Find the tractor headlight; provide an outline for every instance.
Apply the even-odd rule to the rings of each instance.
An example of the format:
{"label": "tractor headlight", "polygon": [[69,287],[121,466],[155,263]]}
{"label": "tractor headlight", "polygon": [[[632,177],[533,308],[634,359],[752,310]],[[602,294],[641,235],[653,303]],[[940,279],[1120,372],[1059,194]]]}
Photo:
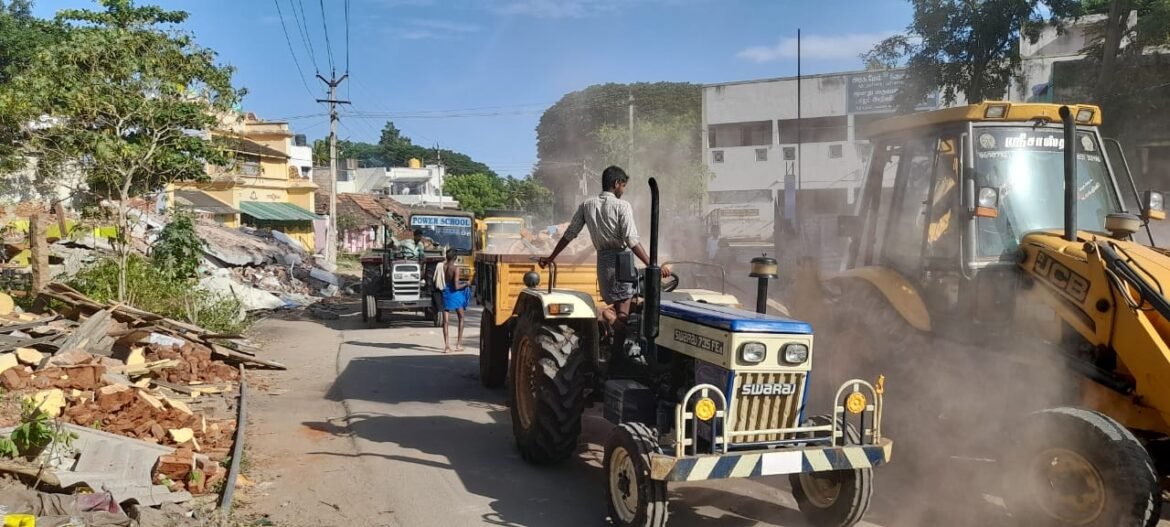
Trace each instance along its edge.
{"label": "tractor headlight", "polygon": [[763,343],[755,342],[749,342],[742,345],[739,352],[740,360],[745,363],[752,364],[763,362],[766,356],[766,347]]}
{"label": "tractor headlight", "polygon": [[717,409],[716,405],[712,399],[704,397],[700,399],[695,403],[694,412],[695,417],[702,421],[709,421],[715,416]]}
{"label": "tractor headlight", "polygon": [[548,304],[548,315],[569,315],[573,313],[573,304],[558,303]]}
{"label": "tractor headlight", "polygon": [[401,280],[405,279],[406,275],[405,273],[393,273],[392,277],[393,277],[394,280]]}
{"label": "tractor headlight", "polygon": [[1094,116],[1094,110],[1089,108],[1081,108],[1077,113],[1075,119],[1076,122],[1082,124],[1089,124],[1092,120]]}
{"label": "tractor headlight", "polygon": [[805,344],[793,343],[788,343],[783,348],[783,358],[784,362],[794,365],[802,364],[808,360],[809,354],[809,349]]}

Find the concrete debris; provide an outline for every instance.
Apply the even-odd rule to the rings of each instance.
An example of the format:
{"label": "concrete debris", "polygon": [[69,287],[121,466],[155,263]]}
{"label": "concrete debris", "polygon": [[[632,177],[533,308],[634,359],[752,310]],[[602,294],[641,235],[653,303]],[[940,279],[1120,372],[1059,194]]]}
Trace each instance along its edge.
{"label": "concrete debris", "polygon": [[230,273],[225,270],[221,269],[210,276],[205,277],[200,280],[200,285],[211,292],[226,296],[233,297],[238,300],[245,311],[278,309],[284,307],[285,303],[279,298],[271,293],[239,282],[231,277]]}
{"label": "concrete debris", "polygon": [[[37,477],[38,466],[46,464],[44,483],[67,491],[79,485],[112,495],[116,503],[134,501],[143,506],[190,500],[192,496],[217,491],[228,473],[224,464],[235,442],[241,365],[282,368],[280,364],[257,357],[260,350],[231,335],[216,334],[195,326],[120,304],[101,304],[60,283],[50,283],[41,293],[43,299],[65,307],[68,317],[52,314],[12,314],[0,316],[0,386],[35,405],[80,437],[66,455],[61,447],[50,448],[32,460],[0,461],[0,471]],[[21,418],[10,409],[0,413],[0,425],[16,426]],[[188,471],[178,478],[174,455]]]}

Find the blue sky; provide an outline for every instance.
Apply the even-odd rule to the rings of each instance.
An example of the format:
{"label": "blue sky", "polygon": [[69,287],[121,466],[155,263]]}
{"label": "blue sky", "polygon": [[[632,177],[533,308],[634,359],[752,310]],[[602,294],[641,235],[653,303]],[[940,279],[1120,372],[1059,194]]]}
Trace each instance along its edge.
{"label": "blue sky", "polygon": [[[795,75],[795,30],[802,28],[802,70],[813,73],[860,69],[859,54],[881,38],[906,27],[912,12],[905,0],[387,0],[349,0],[349,80],[340,87],[340,98],[352,100],[339,129],[340,138],[375,142],[388,116],[418,144],[442,146],[468,153],[503,174],[526,175],[537,157],[535,127],[542,111],[566,93],[604,82],[677,81],[704,83]],[[215,49],[224,63],[237,67],[236,84],[249,89],[244,108],[268,119],[289,119],[294,130],[315,139],[328,135],[326,110],[312,99],[324,97],[324,85],[314,78],[317,69],[329,77],[324,17],[339,76],[346,63],[345,0],[157,0],[150,2],[191,13],[186,26],[202,45]],[[90,0],[36,0],[39,16],[51,16],[61,8],[95,6]],[[299,75],[276,9],[278,4],[304,78]],[[305,23],[314,58],[301,38],[298,20]]]}

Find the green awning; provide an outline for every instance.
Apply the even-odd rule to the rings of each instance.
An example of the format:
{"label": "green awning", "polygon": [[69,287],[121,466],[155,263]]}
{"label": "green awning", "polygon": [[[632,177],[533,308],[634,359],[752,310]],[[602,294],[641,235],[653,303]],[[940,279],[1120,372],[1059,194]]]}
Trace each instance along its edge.
{"label": "green awning", "polygon": [[290,203],[273,202],[240,201],[240,212],[259,220],[280,221],[310,221],[320,219],[317,215],[306,209]]}

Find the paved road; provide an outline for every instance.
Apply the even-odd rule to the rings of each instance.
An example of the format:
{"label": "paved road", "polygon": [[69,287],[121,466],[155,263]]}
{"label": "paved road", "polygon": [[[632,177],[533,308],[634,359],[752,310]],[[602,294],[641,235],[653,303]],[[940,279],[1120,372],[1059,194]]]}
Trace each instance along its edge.
{"label": "paved road", "polygon": [[[259,379],[270,384],[269,395],[257,395],[249,442],[260,489],[245,493],[252,512],[266,512],[280,525],[363,524],[415,527],[479,525],[532,526],[606,526],[600,446],[611,427],[592,410],[586,417],[584,438],[577,459],[555,468],[529,466],[515,453],[504,392],[484,389],[478,382],[477,333],[468,328],[464,353],[443,355],[440,331],[420,321],[395,321],[387,328],[367,329],[351,316],[324,326],[308,321],[268,321],[259,328],[273,353],[298,370]],[[911,464],[894,465],[879,472],[868,526],[965,525],[1007,525],[996,499],[965,488],[977,463],[957,463],[915,473]],[[671,526],[678,527],[804,526],[784,479],[671,486]],[[478,312],[472,312],[467,327],[478,328]]]}

